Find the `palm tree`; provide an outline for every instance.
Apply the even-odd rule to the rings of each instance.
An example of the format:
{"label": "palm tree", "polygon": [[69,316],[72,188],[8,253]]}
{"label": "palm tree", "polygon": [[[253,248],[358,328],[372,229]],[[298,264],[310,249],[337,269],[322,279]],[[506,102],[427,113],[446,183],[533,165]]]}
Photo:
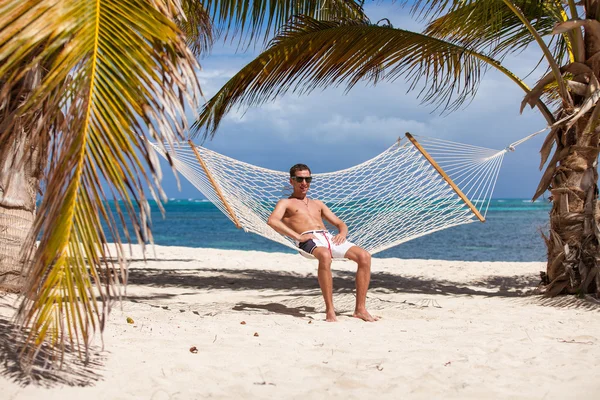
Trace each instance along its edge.
{"label": "palm tree", "polygon": [[[0,144],[0,229],[4,237],[0,240],[0,289],[18,292],[24,283],[24,266],[22,261],[19,257],[21,247],[27,236],[35,218],[36,200],[39,179],[41,175],[41,161],[46,143],[39,141],[37,145],[26,133],[33,129],[29,126],[23,126],[18,119],[13,128],[12,140],[3,140]],[[16,87],[16,90],[8,94],[5,107],[0,108],[2,116],[0,120],[5,121],[14,113],[23,99],[28,97],[42,72],[42,67],[36,67],[27,72]],[[4,132],[0,129],[0,137],[4,137]]]}
{"label": "palm tree", "polygon": [[[545,238],[548,253],[547,270],[542,276],[541,290],[548,295],[563,293],[600,293],[599,227],[600,215],[597,199],[599,132],[597,125],[600,109],[596,105],[600,95],[600,1],[514,0],[416,0],[412,12],[427,22],[423,32],[418,33],[396,28],[388,24],[373,24],[368,21],[330,20],[325,22],[305,15],[290,21],[271,42],[267,49],[235,75],[204,106],[195,124],[195,135],[212,136],[225,114],[233,107],[258,105],[290,90],[303,93],[333,85],[345,84],[348,91],[362,79],[376,83],[404,77],[413,89],[420,89],[419,95],[424,102],[435,104],[443,110],[455,110],[476,93],[480,81],[487,70],[496,68],[525,92],[521,110],[527,105],[538,108],[551,128],[542,146],[540,169],[546,168],[533,196],[534,200],[549,190],[552,203],[550,215],[550,231]],[[531,89],[523,80],[502,65],[503,58],[511,54],[532,51],[535,45],[541,50],[547,71]]]}
{"label": "palm tree", "polygon": [[[197,108],[201,92],[196,75],[199,65],[195,57],[209,49],[214,31],[246,45],[269,34],[297,12],[321,18],[362,18],[362,8],[354,1],[329,0],[324,2],[273,1],[269,2],[189,0],[5,0],[0,5],[0,249],[0,275],[13,277],[9,280],[0,276],[0,286],[22,292],[16,322],[25,329],[26,339],[23,354],[34,357],[46,342],[61,355],[66,345],[87,351],[92,332],[103,328],[112,299],[120,295],[120,285],[126,282],[126,256],[122,242],[136,239],[141,244],[152,241],[148,204],[142,182],[148,183],[150,194],[159,202],[166,199],[159,185],[161,174],[155,154],[147,143],[149,137],[166,146],[183,137],[187,128],[184,111]],[[14,235],[15,217],[24,221]],[[127,217],[134,227],[129,232],[123,223]],[[36,211],[36,192],[41,191],[41,201]],[[116,212],[111,211],[109,201],[114,201]]]}

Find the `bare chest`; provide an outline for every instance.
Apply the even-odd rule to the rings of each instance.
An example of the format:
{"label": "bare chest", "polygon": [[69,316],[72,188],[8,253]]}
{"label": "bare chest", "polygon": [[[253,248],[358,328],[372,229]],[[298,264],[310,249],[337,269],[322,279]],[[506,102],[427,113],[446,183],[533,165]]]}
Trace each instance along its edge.
{"label": "bare chest", "polygon": [[287,208],[286,217],[292,219],[297,219],[314,218],[321,219],[321,210],[319,206],[313,201],[307,199],[303,201],[296,199],[291,201]]}

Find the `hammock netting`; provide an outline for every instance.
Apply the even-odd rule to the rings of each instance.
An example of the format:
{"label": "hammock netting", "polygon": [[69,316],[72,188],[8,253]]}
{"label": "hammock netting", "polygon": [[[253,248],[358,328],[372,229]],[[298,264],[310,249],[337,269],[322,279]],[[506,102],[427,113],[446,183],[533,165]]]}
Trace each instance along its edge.
{"label": "hammock netting", "polygon": [[[321,200],[349,226],[348,239],[373,254],[424,235],[454,226],[484,220],[503,158],[506,152],[426,137],[413,137],[408,134],[378,156],[354,167],[334,172],[314,173],[308,197]],[[176,170],[186,178],[240,228],[298,250],[292,240],[279,234],[265,223],[279,199],[290,197],[289,172],[275,171],[252,165],[190,143],[177,143],[173,149],[160,144],[152,143],[158,153],[173,160]]]}

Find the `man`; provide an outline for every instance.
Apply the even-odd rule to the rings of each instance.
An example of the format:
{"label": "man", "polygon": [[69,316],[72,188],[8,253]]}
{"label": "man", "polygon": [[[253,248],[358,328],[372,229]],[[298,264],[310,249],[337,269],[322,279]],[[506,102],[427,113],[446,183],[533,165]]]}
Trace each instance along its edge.
{"label": "man", "polygon": [[[367,251],[346,240],[348,232],[347,225],[334,214],[324,203],[319,200],[307,198],[307,193],[312,180],[310,168],[303,164],[296,164],[290,170],[290,183],[293,188],[293,193],[289,198],[280,200],[267,221],[268,225],[281,234],[294,239],[298,247],[304,251],[311,254],[318,259],[318,280],[324,299],[326,307],[326,321],[331,322],[337,321],[332,298],[333,286],[331,268],[332,258],[347,258],[356,262],[358,266],[356,276],[356,304],[353,316],[366,321],[375,321],[379,318],[371,316],[366,308],[366,296],[370,280],[371,256]],[[332,236],[325,228],[322,217],[338,229],[339,234]]]}

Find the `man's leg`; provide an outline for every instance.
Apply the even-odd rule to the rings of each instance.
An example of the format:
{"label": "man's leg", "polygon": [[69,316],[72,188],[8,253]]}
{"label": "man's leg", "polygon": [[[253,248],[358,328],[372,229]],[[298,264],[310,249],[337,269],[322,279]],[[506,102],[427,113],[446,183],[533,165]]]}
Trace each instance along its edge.
{"label": "man's leg", "polygon": [[318,280],[326,306],[326,321],[331,322],[337,321],[333,304],[332,291],[333,293],[333,286],[331,268],[331,264],[332,260],[331,255],[328,249],[321,247],[315,248],[312,254],[319,260],[318,271]]}
{"label": "man's leg", "polygon": [[370,281],[371,267],[371,255],[365,250],[357,246],[353,246],[346,252],[345,257],[357,263],[356,282],[356,304],[353,316],[364,320],[365,321],[377,321],[379,318],[370,315],[366,308],[366,296]]}

